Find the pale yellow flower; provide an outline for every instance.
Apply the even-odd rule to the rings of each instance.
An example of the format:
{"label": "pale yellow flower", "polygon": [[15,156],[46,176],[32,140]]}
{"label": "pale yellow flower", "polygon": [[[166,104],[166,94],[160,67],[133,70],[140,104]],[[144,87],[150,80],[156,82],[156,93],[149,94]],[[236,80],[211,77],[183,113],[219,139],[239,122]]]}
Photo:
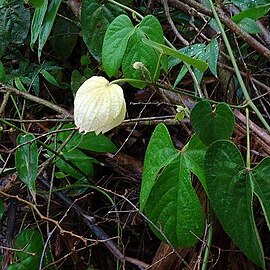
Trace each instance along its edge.
{"label": "pale yellow flower", "polygon": [[75,125],[79,128],[79,132],[89,132],[93,131],[97,134],[106,132],[121,124],[124,120],[126,112],[126,105],[122,88],[116,84],[109,84],[109,81],[103,77],[97,76],[93,76],[82,84],[78,90],[75,97],[74,104],[74,115]]}

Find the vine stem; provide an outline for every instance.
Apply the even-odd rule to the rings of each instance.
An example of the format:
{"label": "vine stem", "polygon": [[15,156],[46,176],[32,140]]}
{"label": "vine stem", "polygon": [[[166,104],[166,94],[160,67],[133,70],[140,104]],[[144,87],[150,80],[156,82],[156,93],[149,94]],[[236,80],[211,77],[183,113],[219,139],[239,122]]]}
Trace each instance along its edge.
{"label": "vine stem", "polygon": [[270,133],[270,127],[267,122],[264,118],[261,113],[251,99],[241,75],[232,50],[228,39],[221,22],[218,15],[216,11],[212,0],[209,0],[210,6],[213,13],[213,15],[219,27],[223,39],[229,55],[236,74],[238,80],[241,88],[249,106],[252,108],[262,123],[269,133]]}
{"label": "vine stem", "polygon": [[203,259],[203,261],[202,265],[201,270],[207,270],[208,260],[210,252],[210,247],[212,242],[213,232],[213,225],[211,224],[213,219],[213,211],[210,205],[209,222],[209,227],[207,233],[207,239],[206,244],[205,251]]}
{"label": "vine stem", "polygon": [[246,167],[249,171],[251,167],[250,152],[250,131],[249,114],[249,110],[247,106],[246,109],[246,128],[247,136],[246,134],[247,144],[246,161]]}

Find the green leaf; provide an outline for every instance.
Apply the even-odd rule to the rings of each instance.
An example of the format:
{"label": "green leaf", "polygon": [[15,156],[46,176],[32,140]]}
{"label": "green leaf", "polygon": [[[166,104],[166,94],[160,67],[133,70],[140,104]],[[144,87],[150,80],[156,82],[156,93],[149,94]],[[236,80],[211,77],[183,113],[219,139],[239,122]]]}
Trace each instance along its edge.
{"label": "green leaf", "polygon": [[83,83],[87,78],[85,76],[81,75],[81,73],[77,70],[73,70],[71,76],[71,89],[75,94],[78,89]]}
{"label": "green leaf", "polygon": [[14,81],[16,88],[17,88],[21,91],[23,92],[27,92],[27,91],[22,82],[21,81],[20,77],[16,77],[15,76]]}
{"label": "green leaf", "polygon": [[114,19],[108,28],[105,35],[102,50],[102,64],[105,72],[111,77],[115,75],[120,67],[122,62],[123,57],[125,53],[128,41],[130,37],[134,31],[134,27],[131,21],[127,15],[121,15]]}
{"label": "green leaf", "polygon": [[167,165],[173,160],[180,154],[174,147],[171,138],[167,129],[164,124],[159,124],[155,129],[152,135],[146,151],[143,172],[142,177],[142,181],[140,195],[140,209],[143,210],[147,202],[150,192],[156,181],[156,178],[160,170]]}
{"label": "green leaf", "polygon": [[[14,248],[18,250],[16,251],[15,252],[16,256],[19,258],[20,262],[18,263],[9,265],[8,270],[17,270],[38,269],[39,267],[39,263],[43,248],[43,240],[41,235],[39,231],[35,229],[29,228],[31,229],[26,229],[21,232],[16,238],[14,242]],[[17,251],[19,250],[23,250],[21,251]]]}
{"label": "green leaf", "polygon": [[29,1],[33,6],[37,8],[42,6],[43,5],[45,0],[29,0]]}
{"label": "green leaf", "polygon": [[220,103],[212,110],[210,103],[207,101],[199,101],[194,107],[191,112],[190,117],[191,122],[194,129],[196,133],[200,139],[205,145],[209,145],[216,140],[223,139],[229,139],[232,134],[234,127],[235,122],[233,113],[230,108],[226,103]]}
{"label": "green leaf", "polygon": [[114,5],[108,2],[102,3],[97,0],[82,0],[81,19],[81,23],[83,39],[89,51],[95,59],[99,61],[101,57],[102,48],[104,36],[107,29],[110,23],[119,15],[123,13],[121,9]]}
{"label": "green leaf", "polygon": [[249,18],[245,18],[239,22],[238,25],[241,29],[248,33],[252,34],[256,34],[261,33],[261,30],[256,21],[253,20]]}
{"label": "green leaf", "polygon": [[253,199],[253,190],[252,175],[249,174],[246,168],[241,154],[234,144],[229,141],[215,141],[209,148],[206,153],[205,160],[205,175],[208,195],[212,206],[222,225],[225,231],[245,254],[248,258],[261,267],[264,267],[264,258],[263,251],[254,219],[252,207]]}
{"label": "green leaf", "polygon": [[164,169],[159,176],[151,191],[145,207],[145,212],[147,216],[166,236],[165,238],[155,229],[151,226],[153,230],[162,241],[171,243],[175,247],[186,247],[194,245],[203,234],[205,224],[203,211],[198,198],[191,184],[191,175],[186,163],[185,159],[182,155],[177,157],[168,165]]}
{"label": "green leaf", "polygon": [[[88,156],[78,149],[76,149],[68,148],[71,146],[67,146],[62,150],[62,154],[65,159],[72,163],[82,171],[85,175],[89,177],[93,176],[94,172],[93,164],[92,164],[95,159]],[[77,179],[79,179],[83,177],[81,173],[71,166],[65,161],[59,158],[55,163],[59,170],[66,174],[68,174]]]}
{"label": "green leaf", "polygon": [[0,9],[0,19],[1,17],[0,24],[0,57],[2,57],[9,43],[19,44],[23,44],[28,34],[29,29],[30,25],[30,11],[21,3],[20,5],[12,3],[4,5]]}
{"label": "green leaf", "polygon": [[270,166],[270,158],[268,157],[264,159],[251,171],[252,182],[254,183],[254,191],[257,197],[259,198],[261,206],[263,210],[265,218],[266,219],[269,230],[270,230],[270,207],[269,209],[270,201],[270,180],[269,176]]}
{"label": "green leaf", "polygon": [[5,68],[1,60],[0,61],[0,83],[4,83],[6,79],[6,73]]}
{"label": "green leaf", "polygon": [[[141,79],[144,75],[148,80],[155,81],[159,77],[160,69],[159,65],[157,69],[158,62],[158,57],[155,51],[150,47],[145,45],[142,41],[145,37],[144,32],[138,27],[130,38],[128,44],[123,60],[122,67],[125,78]],[[144,72],[144,70],[135,70],[133,66],[134,62],[141,62],[146,68],[149,72]],[[134,87],[143,88],[146,84],[144,83],[131,83]],[[155,79],[154,77],[155,74]]]}
{"label": "green leaf", "polygon": [[143,41],[144,43],[160,52],[161,53],[175,57],[180,59],[180,60],[197,68],[201,71],[205,71],[208,67],[207,63],[201,60],[195,59],[176,50],[170,48],[164,45],[144,38]]}
{"label": "green leaf", "polygon": [[248,18],[253,20],[257,20],[266,14],[267,14],[270,9],[270,5],[269,3],[265,5],[261,5],[250,8],[243,11],[232,17],[231,16],[231,20],[235,22],[235,23],[239,23],[242,20],[246,18]]}
{"label": "green leaf", "polygon": [[207,148],[200,140],[198,136],[195,133],[183,151],[182,149],[183,155],[185,159],[186,165],[190,171],[196,175],[202,184],[205,190],[207,191],[205,180],[204,171],[204,160]]}
{"label": "green leaf", "polygon": [[38,58],[40,59],[42,51],[43,48],[49,36],[53,26],[59,7],[62,1],[63,0],[51,0],[50,4],[46,12],[45,16],[43,20],[42,26],[40,30],[39,36],[38,51]]}
{"label": "green leaf", "polygon": [[40,73],[48,82],[58,87],[61,87],[58,83],[56,79],[47,71],[45,70],[41,70]]}
{"label": "green leaf", "polygon": [[15,157],[16,168],[18,172],[18,174],[21,180],[25,183],[32,195],[35,200],[36,188],[36,181],[38,169],[38,151],[37,142],[35,141],[28,143],[30,141],[34,140],[35,138],[33,134],[28,134],[26,135],[19,135],[17,138],[17,144],[18,146],[22,144],[24,144],[16,150]]}
{"label": "green leaf", "polygon": [[[203,50],[206,46],[204,45],[206,44],[199,43],[195,44],[182,48],[178,50],[179,52],[188,56],[192,57],[203,51]],[[179,58],[171,57],[169,59],[169,67],[173,67],[182,62],[181,61]]]}
{"label": "green leaf", "polygon": [[211,41],[199,55],[199,59],[203,60],[207,62],[209,66],[209,68],[213,75],[215,75],[217,78],[217,65],[219,54],[219,46],[218,42],[216,38],[213,38]]}
{"label": "green leaf", "polygon": [[251,0],[253,1],[247,0],[231,0],[231,2],[235,4],[237,6],[242,10],[248,9],[254,7],[261,5],[264,5],[269,3],[269,0]]}
{"label": "green leaf", "polygon": [[[77,147],[81,149],[97,152],[111,152],[113,153],[117,151],[117,148],[113,142],[103,134],[96,135],[94,132],[86,133],[87,134],[82,134],[77,131],[73,137],[69,140],[68,145],[70,148],[75,148]],[[64,142],[68,137],[71,133],[73,131],[67,131],[59,133],[58,138],[60,141]],[[65,125],[64,124],[63,129],[67,128],[76,127],[73,125]]]}

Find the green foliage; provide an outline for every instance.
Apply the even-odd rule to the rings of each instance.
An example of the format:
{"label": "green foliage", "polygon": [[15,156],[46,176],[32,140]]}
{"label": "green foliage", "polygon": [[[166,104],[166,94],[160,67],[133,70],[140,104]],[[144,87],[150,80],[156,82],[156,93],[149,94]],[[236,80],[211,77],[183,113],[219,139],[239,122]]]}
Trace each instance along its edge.
{"label": "green foliage", "polygon": [[195,136],[188,145],[180,152],[174,148],[169,134],[165,126],[160,123],[155,130],[148,145],[145,160],[140,198],[140,208],[144,210],[147,216],[159,229],[152,225],[151,228],[158,237],[164,241],[170,243],[176,247],[190,246],[196,243],[204,230],[204,214],[198,198],[191,184],[191,170],[204,182],[202,166],[203,157],[205,153],[205,148]]}
{"label": "green foliage", "polygon": [[[22,231],[15,239],[14,244],[14,248],[17,249],[14,254],[18,257],[19,261],[20,262],[9,265],[8,270],[18,270],[37,269],[39,268],[40,260],[42,254],[43,248],[43,240],[41,235],[39,231],[36,229],[29,228]],[[45,260],[48,264],[51,260],[49,257],[48,253],[46,256],[45,254]],[[50,267],[47,269],[55,269],[54,267]]]}
{"label": "green foliage", "polygon": [[247,32],[252,34],[256,34],[261,32],[261,30],[255,21],[267,14],[270,9],[270,5],[268,2],[260,1],[235,1],[236,3],[243,11],[232,17],[231,16],[231,20],[238,24],[241,28]]}
{"label": "green foliage", "polygon": [[[144,76],[151,81],[156,81],[159,76],[160,72],[159,56],[152,48],[146,45],[143,39],[147,38],[162,44],[164,42],[162,29],[160,23],[154,16],[150,15],[146,16],[137,26],[133,26],[128,16],[124,15],[120,15],[111,23],[106,32],[102,49],[102,60],[103,68],[110,77],[115,75],[122,64],[123,75],[127,78],[140,79]],[[144,64],[145,69],[135,69],[133,64],[137,62]],[[132,82],[130,83],[136,87],[142,88],[146,85],[144,84]],[[166,61],[164,58],[162,62]]]}
{"label": "green foliage", "polygon": [[[85,134],[82,134],[77,131],[68,142],[69,147],[74,148],[76,147],[82,149],[97,152],[111,152],[113,153],[117,151],[117,148],[113,142],[104,135],[102,134],[97,135],[93,132]],[[58,139],[63,142],[67,139],[70,135],[72,131],[64,131],[66,132],[62,132],[58,135]],[[64,125],[63,128],[69,128],[74,127],[74,125]]]}
{"label": "green foliage", "polygon": [[234,116],[230,108],[227,104],[223,103],[218,104],[213,111],[210,104],[208,101],[199,101],[192,110],[190,115],[190,119],[196,133],[204,144],[208,146],[213,142],[220,139],[229,139],[232,134],[234,126]]}
{"label": "green foliage", "polygon": [[37,143],[33,134],[28,134],[26,135],[19,135],[17,138],[17,145],[20,147],[16,150],[15,157],[16,169],[21,180],[25,183],[32,195],[35,200],[36,192],[36,181],[38,169],[38,152]]}
{"label": "green foliage", "polygon": [[[40,59],[42,51],[43,48],[49,36],[51,31],[59,8],[62,1],[63,0],[52,0],[49,5],[47,9],[46,13],[42,22],[42,25],[39,30],[40,30],[38,36],[39,37],[38,44],[38,58]],[[46,0],[43,2],[45,3]]]}
{"label": "green foliage", "polygon": [[205,159],[205,174],[208,194],[211,204],[221,223],[224,229],[246,255],[250,259],[259,266],[264,267],[264,259],[262,246],[260,241],[253,214],[252,208],[254,193],[258,196],[263,207],[266,219],[269,220],[269,211],[265,208],[269,201],[269,177],[265,174],[269,167],[269,159],[267,158],[260,163],[251,171],[245,167],[241,154],[234,144],[228,141],[217,141],[212,144],[207,151]]}
{"label": "green foliage", "polygon": [[161,53],[178,58],[188,64],[192,65],[197,68],[202,72],[206,70],[208,66],[204,61],[198,60],[190,57],[176,50],[172,49],[167,46],[160,44],[150,40],[144,39],[143,42],[153,48],[154,48]]}
{"label": "green foliage", "polygon": [[191,184],[191,175],[186,163],[184,155],[179,155],[165,167],[157,178],[156,182],[151,191],[145,207],[145,212],[148,218],[165,234],[166,238],[165,238],[155,229],[151,226],[156,235],[166,242],[167,238],[169,243],[176,247],[186,247],[195,244],[202,235],[204,230],[204,214],[198,198]]}
{"label": "green foliage", "polygon": [[24,42],[27,37],[30,25],[30,14],[29,10],[24,6],[22,1],[16,1],[14,2],[7,2],[7,4],[0,7],[0,19],[1,17],[0,24],[0,58],[2,57],[7,47],[11,44],[15,44],[19,45],[24,43]]}
{"label": "green foliage", "polygon": [[81,19],[81,25],[83,38],[86,45],[88,49],[91,54],[95,59],[100,60],[101,58],[101,53],[104,36],[107,29],[109,25],[116,17],[122,13],[122,10],[116,6],[108,2],[103,3],[98,0],[82,0]]}
{"label": "green foliage", "polygon": [[0,61],[0,83],[4,83],[6,79],[6,73],[5,68],[1,60]]}

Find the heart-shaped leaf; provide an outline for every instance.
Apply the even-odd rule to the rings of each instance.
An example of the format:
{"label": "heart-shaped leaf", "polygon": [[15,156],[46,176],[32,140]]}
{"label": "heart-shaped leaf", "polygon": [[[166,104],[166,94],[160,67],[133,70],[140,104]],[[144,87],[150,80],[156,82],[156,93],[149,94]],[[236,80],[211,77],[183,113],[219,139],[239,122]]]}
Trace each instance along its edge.
{"label": "heart-shaped leaf", "polygon": [[123,13],[122,9],[108,1],[103,2],[98,0],[82,0],[81,18],[81,22],[82,32],[83,39],[89,51],[92,55],[95,58],[99,61],[101,57],[102,47],[103,42],[106,31],[112,21],[119,15]]}
{"label": "heart-shaped leaf", "polygon": [[105,71],[110,77],[115,75],[120,67],[122,62],[123,57],[125,53],[128,41],[130,37],[134,31],[134,27],[131,21],[127,15],[120,15],[110,24],[106,32],[104,39],[102,50],[102,64]]}
{"label": "heart-shaped leaf", "polygon": [[202,142],[206,145],[210,145],[214,141],[222,139],[229,139],[232,134],[235,122],[233,113],[229,106],[225,103],[220,103],[212,110],[210,103],[207,101],[199,101],[194,107],[191,112],[190,117],[191,122],[194,129],[196,133],[199,137]]}
{"label": "heart-shaped leaf", "polygon": [[[255,223],[252,208],[253,196],[254,176],[260,182],[265,175],[260,168],[265,165],[258,166],[254,174],[245,168],[244,162],[240,152],[232,142],[223,140],[217,141],[210,145],[206,153],[205,160],[205,176],[208,194],[211,204],[225,231],[245,254],[251,260],[259,266],[264,267],[264,259],[262,246]],[[261,193],[259,184],[256,188],[259,197],[260,194],[264,200],[265,193]],[[265,181],[262,186],[269,192],[269,185],[265,188]]]}
{"label": "heart-shaped leaf", "polygon": [[186,247],[195,244],[202,235],[204,230],[204,214],[198,198],[191,184],[191,173],[187,166],[185,158],[182,155],[177,157],[167,166],[166,166],[157,179],[157,180],[151,191],[145,207],[145,212],[147,217],[165,234],[163,235],[156,229],[152,226],[151,227],[155,233],[162,241],[171,243],[175,247]]}

